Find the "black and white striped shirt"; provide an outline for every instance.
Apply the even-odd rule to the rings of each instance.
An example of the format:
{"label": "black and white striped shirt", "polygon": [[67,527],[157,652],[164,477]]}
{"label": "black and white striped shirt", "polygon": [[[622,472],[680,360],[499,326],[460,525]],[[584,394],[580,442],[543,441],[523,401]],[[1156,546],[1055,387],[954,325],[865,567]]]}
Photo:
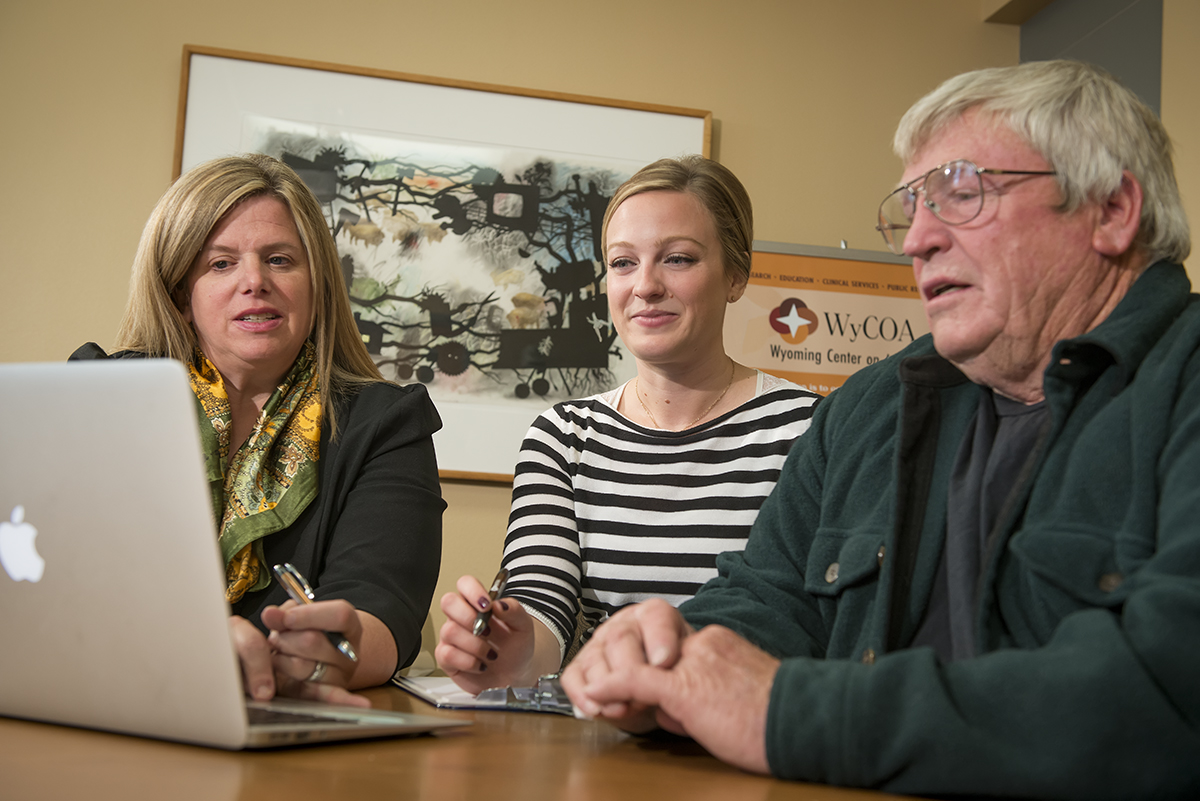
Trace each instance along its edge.
{"label": "black and white striped shirt", "polygon": [[616,409],[625,386],[589,398],[559,403],[536,419],[524,440],[516,470],[503,565],[511,571],[507,591],[557,636],[564,654],[573,639],[580,602],[585,623],[584,636],[617,609],[657,596],[678,607],[716,574],[715,559],[720,552],[742,549],[762,503],[774,487],[793,441],[808,428],[818,396],[789,382],[760,372],[755,397],[735,410],[705,424],[680,432],[645,428],[626,419]]}

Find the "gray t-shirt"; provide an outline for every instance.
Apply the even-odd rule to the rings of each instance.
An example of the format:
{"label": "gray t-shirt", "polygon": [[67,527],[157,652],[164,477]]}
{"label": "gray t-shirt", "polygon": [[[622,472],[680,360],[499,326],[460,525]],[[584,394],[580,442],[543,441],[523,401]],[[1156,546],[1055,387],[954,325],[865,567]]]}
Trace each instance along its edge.
{"label": "gray t-shirt", "polygon": [[1006,515],[1006,507],[1024,468],[1034,460],[1040,435],[1050,419],[1044,401],[1030,406],[983,389],[976,416],[963,435],[948,489],[946,540],[930,603],[912,646],[932,646],[944,662],[975,656],[975,620],[978,607],[977,587],[987,562],[989,537],[998,521]]}

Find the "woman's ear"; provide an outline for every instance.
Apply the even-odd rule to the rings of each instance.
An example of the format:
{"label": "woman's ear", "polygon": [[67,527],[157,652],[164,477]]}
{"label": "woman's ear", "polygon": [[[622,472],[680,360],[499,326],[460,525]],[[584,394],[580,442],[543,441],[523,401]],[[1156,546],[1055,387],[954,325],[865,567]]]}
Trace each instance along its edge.
{"label": "woman's ear", "polygon": [[178,309],[184,318],[189,324],[193,323],[193,317],[190,302],[190,295],[185,286],[181,285],[171,295],[174,304]]}
{"label": "woman's ear", "polygon": [[[731,283],[730,292],[727,299],[729,303],[735,302],[742,297],[746,289],[748,282],[748,275],[743,275],[740,272],[731,277]],[[745,253],[748,263],[750,259],[750,253]]]}

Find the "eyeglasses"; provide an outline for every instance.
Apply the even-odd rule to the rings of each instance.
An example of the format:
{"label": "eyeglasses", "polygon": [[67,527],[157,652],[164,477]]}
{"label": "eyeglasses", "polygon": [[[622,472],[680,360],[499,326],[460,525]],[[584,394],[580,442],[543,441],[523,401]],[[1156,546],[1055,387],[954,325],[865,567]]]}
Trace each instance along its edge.
{"label": "eyeglasses", "polygon": [[904,239],[917,211],[918,196],[923,196],[920,202],[939,220],[950,225],[962,225],[974,219],[982,212],[984,200],[983,175],[1056,175],[1055,171],[1024,171],[980,168],[969,160],[959,159],[938,166],[890,193],[879,206],[879,223],[876,227],[893,253],[902,255]]}

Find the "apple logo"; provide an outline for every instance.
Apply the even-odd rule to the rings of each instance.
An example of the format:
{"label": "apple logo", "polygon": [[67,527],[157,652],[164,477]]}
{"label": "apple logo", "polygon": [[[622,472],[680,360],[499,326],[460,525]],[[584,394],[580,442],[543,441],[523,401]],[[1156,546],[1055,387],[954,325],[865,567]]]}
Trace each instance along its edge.
{"label": "apple logo", "polygon": [[11,522],[0,522],[0,564],[14,581],[26,580],[37,583],[43,576],[45,561],[37,552],[34,543],[38,530],[31,524],[24,522],[24,509],[22,505],[16,505],[11,515]]}

